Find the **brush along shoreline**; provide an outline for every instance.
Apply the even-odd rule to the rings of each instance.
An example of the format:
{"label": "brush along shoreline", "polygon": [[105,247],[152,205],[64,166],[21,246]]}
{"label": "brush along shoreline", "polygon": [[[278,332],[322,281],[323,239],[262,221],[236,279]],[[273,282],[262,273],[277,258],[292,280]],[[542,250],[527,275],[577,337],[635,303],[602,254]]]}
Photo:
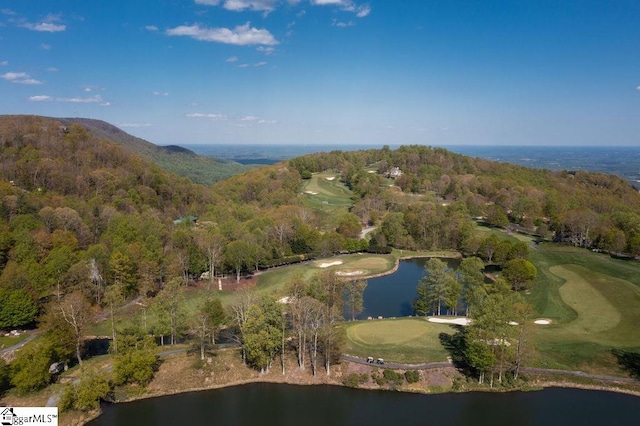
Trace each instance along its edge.
{"label": "brush along shoreline", "polygon": [[[492,388],[476,386],[465,387],[458,389],[449,388],[445,390],[439,389],[435,391],[425,383],[393,389],[394,392],[417,393],[422,394],[451,393],[459,393],[475,391],[492,392],[501,392],[541,390],[547,388],[571,388],[622,393],[640,397],[640,381],[630,379],[600,376],[593,378],[580,372],[572,372],[560,370],[537,371],[531,372],[524,370],[523,374],[529,374],[531,379],[522,385],[511,388],[496,387]],[[253,377],[220,383],[214,383],[203,386],[195,386],[179,388],[158,388],[143,394],[116,401],[117,404],[139,400],[180,394],[190,392],[200,392],[239,386],[255,383],[266,383],[305,386],[325,385],[334,386],[346,386],[341,380],[353,366],[364,367],[369,373],[381,368],[372,365],[364,366],[365,360],[357,362],[343,358],[340,365],[336,365],[334,375],[328,377],[323,373],[314,377],[309,370],[304,371],[294,367],[288,369],[284,376],[276,366],[266,373],[255,372]],[[461,376],[457,369],[452,365],[442,367],[442,363],[433,363],[419,366],[405,366],[411,368],[396,368],[392,370],[401,371],[412,369],[428,370],[437,375]],[[96,410],[73,425],[83,425],[99,416],[101,412]],[[363,390],[392,390],[387,388],[373,384],[358,387]],[[183,353],[171,355],[172,358],[181,357],[185,358],[185,362],[192,362],[191,358]],[[620,387],[624,384],[635,386],[635,388]],[[571,381],[575,377],[579,377],[581,382]],[[584,383],[585,380],[591,380],[595,383]],[[235,369],[246,368],[238,365]],[[423,373],[427,375],[432,373]]]}

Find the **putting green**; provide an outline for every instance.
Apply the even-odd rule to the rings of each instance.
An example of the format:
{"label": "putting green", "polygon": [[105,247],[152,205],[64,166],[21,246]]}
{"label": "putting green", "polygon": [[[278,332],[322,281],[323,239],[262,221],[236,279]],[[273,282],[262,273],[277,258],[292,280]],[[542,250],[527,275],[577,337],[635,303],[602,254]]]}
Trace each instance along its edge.
{"label": "putting green", "polygon": [[438,362],[446,360],[449,355],[440,342],[440,333],[452,334],[456,331],[449,325],[429,323],[423,318],[401,318],[397,319],[374,320],[352,323],[345,323],[347,338],[346,352],[353,355],[364,357],[370,356],[381,357],[389,361],[408,363]]}
{"label": "putting green", "polygon": [[612,329],[620,323],[622,316],[616,307],[601,293],[591,284],[590,279],[594,277],[594,272],[576,265],[560,265],[549,268],[550,272],[566,281],[559,289],[561,297],[566,304],[576,311],[578,315],[577,319],[566,325],[566,330],[578,333],[597,333]]}
{"label": "putting green", "polygon": [[348,335],[350,339],[361,344],[370,345],[393,345],[404,344],[422,338],[429,332],[429,328],[424,321],[408,320],[398,320],[396,321],[369,321],[360,323],[348,328]]}

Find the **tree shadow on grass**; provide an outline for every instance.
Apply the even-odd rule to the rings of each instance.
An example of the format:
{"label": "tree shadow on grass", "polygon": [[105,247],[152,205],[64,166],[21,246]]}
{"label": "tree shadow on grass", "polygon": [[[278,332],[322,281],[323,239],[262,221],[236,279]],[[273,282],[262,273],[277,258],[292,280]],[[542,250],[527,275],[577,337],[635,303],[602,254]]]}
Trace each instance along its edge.
{"label": "tree shadow on grass", "polygon": [[444,348],[449,352],[453,365],[465,375],[471,375],[473,371],[466,361],[466,352],[467,348],[466,341],[466,331],[464,327],[457,325],[451,325],[457,331],[453,335],[445,333],[444,332],[439,334],[439,339]]}
{"label": "tree shadow on grass", "polygon": [[612,353],[617,359],[618,365],[632,377],[640,380],[640,353],[626,351],[619,349],[613,349]]}

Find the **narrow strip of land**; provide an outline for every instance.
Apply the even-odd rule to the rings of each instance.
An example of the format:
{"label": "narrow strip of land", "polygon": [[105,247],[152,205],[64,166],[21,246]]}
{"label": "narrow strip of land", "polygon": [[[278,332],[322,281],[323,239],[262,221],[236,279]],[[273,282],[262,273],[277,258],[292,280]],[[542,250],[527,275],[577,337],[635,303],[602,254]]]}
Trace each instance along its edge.
{"label": "narrow strip of land", "polygon": [[[636,383],[640,381],[636,379],[602,375],[590,374],[580,371],[575,371],[535,368],[533,367],[523,367],[520,372],[534,374],[543,374],[562,375],[585,378],[609,382]],[[438,362],[418,364],[406,364],[386,362],[383,364],[371,363],[366,359],[345,354],[340,357],[346,361],[383,368],[409,370],[424,370],[450,367],[454,367],[453,362]]]}

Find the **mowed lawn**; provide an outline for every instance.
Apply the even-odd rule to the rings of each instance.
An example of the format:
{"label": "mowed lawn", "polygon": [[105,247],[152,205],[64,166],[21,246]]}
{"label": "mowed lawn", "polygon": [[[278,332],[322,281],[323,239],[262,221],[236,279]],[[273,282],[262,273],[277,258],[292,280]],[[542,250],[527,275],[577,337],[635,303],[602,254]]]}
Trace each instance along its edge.
{"label": "mowed lawn", "polygon": [[560,299],[574,313],[566,318],[558,317],[550,326],[537,326],[534,330],[534,341],[538,351],[538,365],[615,374],[619,373],[616,360],[611,351],[617,349],[636,351],[640,346],[640,289],[635,283],[607,273],[599,272],[597,261],[589,267],[573,264],[556,265],[549,268],[547,272],[554,275],[563,282],[556,288]]}
{"label": "mowed lawn", "polygon": [[455,333],[455,329],[449,325],[443,324],[430,323],[424,318],[399,318],[393,319],[361,321],[345,323],[347,338],[347,346],[344,351],[348,354],[365,358],[370,356],[376,358],[382,358],[393,362],[413,364],[446,361],[449,354],[441,344],[439,337],[441,333],[451,334]]}
{"label": "mowed lawn", "polygon": [[302,194],[301,199],[302,204],[315,210],[324,226],[331,228],[337,227],[339,218],[344,214],[348,212],[348,208],[353,205],[352,194],[351,190],[344,185],[340,180],[339,173],[318,173],[313,175],[311,179],[304,180],[301,189]]}

